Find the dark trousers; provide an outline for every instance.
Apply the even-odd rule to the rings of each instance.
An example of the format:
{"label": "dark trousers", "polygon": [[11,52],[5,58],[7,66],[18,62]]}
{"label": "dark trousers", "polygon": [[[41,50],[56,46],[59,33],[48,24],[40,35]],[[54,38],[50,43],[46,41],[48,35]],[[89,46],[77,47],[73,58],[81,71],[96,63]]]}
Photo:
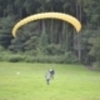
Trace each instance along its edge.
{"label": "dark trousers", "polygon": [[49,85],[50,79],[46,79],[47,85]]}

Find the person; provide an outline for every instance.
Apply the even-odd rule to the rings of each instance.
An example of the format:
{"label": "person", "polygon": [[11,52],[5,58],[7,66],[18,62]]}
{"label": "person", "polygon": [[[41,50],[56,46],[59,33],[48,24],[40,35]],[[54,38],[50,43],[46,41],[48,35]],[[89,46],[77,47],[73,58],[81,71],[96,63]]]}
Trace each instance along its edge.
{"label": "person", "polygon": [[54,69],[50,69],[49,71],[52,79],[54,79],[54,75],[55,73]]}
{"label": "person", "polygon": [[48,86],[50,84],[50,80],[53,79],[54,79],[54,77],[55,71],[52,69],[51,69],[48,71],[47,72],[45,76],[47,84]]}

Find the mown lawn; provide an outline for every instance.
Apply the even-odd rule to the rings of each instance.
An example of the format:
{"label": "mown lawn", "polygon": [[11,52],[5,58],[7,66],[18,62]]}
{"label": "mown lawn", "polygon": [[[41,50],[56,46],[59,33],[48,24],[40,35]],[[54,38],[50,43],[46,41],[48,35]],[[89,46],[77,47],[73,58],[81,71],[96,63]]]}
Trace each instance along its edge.
{"label": "mown lawn", "polygon": [[[0,100],[100,100],[100,72],[92,71],[89,70],[84,67],[85,66],[79,65],[75,65],[57,64],[42,64],[18,63],[14,63],[0,62]],[[44,78],[46,71],[50,68],[54,68],[56,72],[54,80],[51,80],[50,85],[47,85],[45,81],[45,76]]]}

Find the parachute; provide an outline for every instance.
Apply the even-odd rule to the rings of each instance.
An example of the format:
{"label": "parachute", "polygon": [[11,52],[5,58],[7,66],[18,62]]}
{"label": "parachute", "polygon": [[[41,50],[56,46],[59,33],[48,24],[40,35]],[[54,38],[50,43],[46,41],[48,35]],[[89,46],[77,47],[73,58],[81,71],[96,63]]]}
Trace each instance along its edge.
{"label": "parachute", "polygon": [[17,30],[26,24],[30,23],[30,22],[44,19],[55,19],[62,20],[66,22],[71,24],[71,26],[72,24],[78,33],[80,31],[82,26],[80,22],[81,21],[77,21],[79,20],[74,17],[68,14],[56,12],[43,12],[45,13],[41,13],[29,16],[23,19],[16,24],[12,30],[12,34],[15,38],[16,36]]}

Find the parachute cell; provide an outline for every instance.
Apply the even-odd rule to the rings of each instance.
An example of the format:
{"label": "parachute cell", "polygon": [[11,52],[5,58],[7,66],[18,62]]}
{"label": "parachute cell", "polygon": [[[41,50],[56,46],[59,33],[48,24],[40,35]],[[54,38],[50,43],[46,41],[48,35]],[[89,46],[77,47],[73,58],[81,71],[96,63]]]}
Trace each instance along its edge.
{"label": "parachute cell", "polygon": [[64,13],[52,12],[44,12],[46,13],[41,13],[29,16],[23,19],[17,23],[14,27],[12,31],[12,34],[15,38],[16,36],[17,30],[24,25],[30,22],[43,19],[53,19],[51,18],[56,19],[62,20],[71,24],[75,27],[75,28],[78,33],[81,29],[81,23],[74,17],[70,15]]}

